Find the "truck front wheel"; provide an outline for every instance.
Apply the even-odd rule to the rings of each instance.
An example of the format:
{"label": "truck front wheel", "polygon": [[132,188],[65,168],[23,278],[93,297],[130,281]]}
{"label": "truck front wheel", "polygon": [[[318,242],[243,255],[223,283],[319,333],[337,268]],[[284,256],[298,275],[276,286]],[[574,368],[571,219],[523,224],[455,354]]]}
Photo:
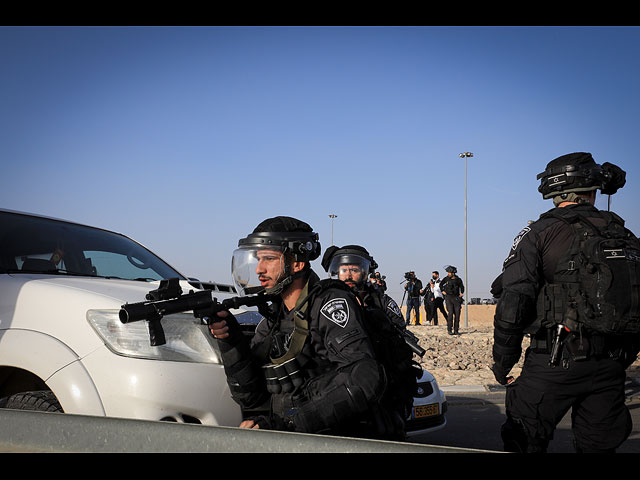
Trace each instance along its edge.
{"label": "truck front wheel", "polygon": [[17,393],[5,398],[0,399],[0,407],[2,408],[50,412],[64,413],[62,408],[52,391],[44,390],[42,391],[33,391]]}

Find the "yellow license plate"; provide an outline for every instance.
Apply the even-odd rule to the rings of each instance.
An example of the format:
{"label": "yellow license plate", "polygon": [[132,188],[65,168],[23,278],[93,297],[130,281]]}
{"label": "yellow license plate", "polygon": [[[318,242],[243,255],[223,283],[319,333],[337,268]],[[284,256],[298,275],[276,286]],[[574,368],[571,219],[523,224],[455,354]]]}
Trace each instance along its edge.
{"label": "yellow license plate", "polygon": [[413,418],[422,418],[437,415],[439,414],[439,403],[434,403],[436,404],[432,404],[426,405],[413,407]]}

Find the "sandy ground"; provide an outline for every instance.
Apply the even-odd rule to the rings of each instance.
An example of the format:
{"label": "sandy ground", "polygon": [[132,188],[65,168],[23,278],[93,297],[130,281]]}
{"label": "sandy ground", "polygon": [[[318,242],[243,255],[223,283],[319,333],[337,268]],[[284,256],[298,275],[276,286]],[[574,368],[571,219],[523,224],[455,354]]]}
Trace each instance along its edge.
{"label": "sandy ground", "polygon": [[[468,322],[468,327],[493,327],[493,319],[495,312],[495,305],[469,305]],[[421,315],[421,321],[426,320],[426,316],[423,305],[420,307]],[[461,319],[460,323],[463,327],[465,320],[465,312],[463,306],[461,313]],[[439,323],[446,325],[446,321],[441,317],[443,317],[441,313],[439,313]],[[402,307],[403,315],[406,313],[406,306]]]}

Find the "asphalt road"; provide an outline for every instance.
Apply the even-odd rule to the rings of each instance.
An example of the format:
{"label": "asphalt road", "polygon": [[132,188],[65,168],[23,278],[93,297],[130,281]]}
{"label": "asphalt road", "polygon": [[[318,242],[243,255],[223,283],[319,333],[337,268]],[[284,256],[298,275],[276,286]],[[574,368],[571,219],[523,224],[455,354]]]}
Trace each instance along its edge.
{"label": "asphalt road", "polygon": [[[499,390],[494,393],[483,393],[471,392],[467,393],[451,392],[446,394],[449,405],[447,416],[447,424],[442,430],[413,437],[411,441],[417,443],[468,448],[502,452],[502,441],[500,435],[500,428],[505,419],[504,398],[504,390]],[[623,453],[640,453],[640,383],[627,383],[627,402],[633,421],[633,430],[629,438],[616,452]],[[571,429],[570,412],[561,422],[548,449],[548,453],[574,453]]]}

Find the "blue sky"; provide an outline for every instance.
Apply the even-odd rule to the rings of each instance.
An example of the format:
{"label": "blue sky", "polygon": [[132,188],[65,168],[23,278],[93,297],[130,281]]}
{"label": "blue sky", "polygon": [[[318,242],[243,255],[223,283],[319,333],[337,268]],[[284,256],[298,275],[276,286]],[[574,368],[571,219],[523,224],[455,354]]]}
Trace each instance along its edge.
{"label": "blue sky", "polygon": [[[627,184],[612,199],[612,207],[635,233],[640,232],[638,139],[640,103],[640,29],[635,27],[0,27],[0,118],[0,207],[54,216],[115,230],[139,240],[187,276],[230,283],[230,257],[238,242],[266,217],[288,215],[305,220],[319,233],[323,248],[331,245],[331,214],[335,214],[333,238],[336,245],[357,243],[366,246],[378,262],[395,299],[401,302],[403,273],[413,269],[422,280],[452,263],[464,279],[465,169],[459,153],[469,151],[467,197],[469,296],[486,298],[513,239],[522,227],[553,206],[538,193],[536,175],[555,157],[574,151],[590,151],[598,163],[613,162],[627,171]],[[596,206],[606,209],[606,196]]]}

